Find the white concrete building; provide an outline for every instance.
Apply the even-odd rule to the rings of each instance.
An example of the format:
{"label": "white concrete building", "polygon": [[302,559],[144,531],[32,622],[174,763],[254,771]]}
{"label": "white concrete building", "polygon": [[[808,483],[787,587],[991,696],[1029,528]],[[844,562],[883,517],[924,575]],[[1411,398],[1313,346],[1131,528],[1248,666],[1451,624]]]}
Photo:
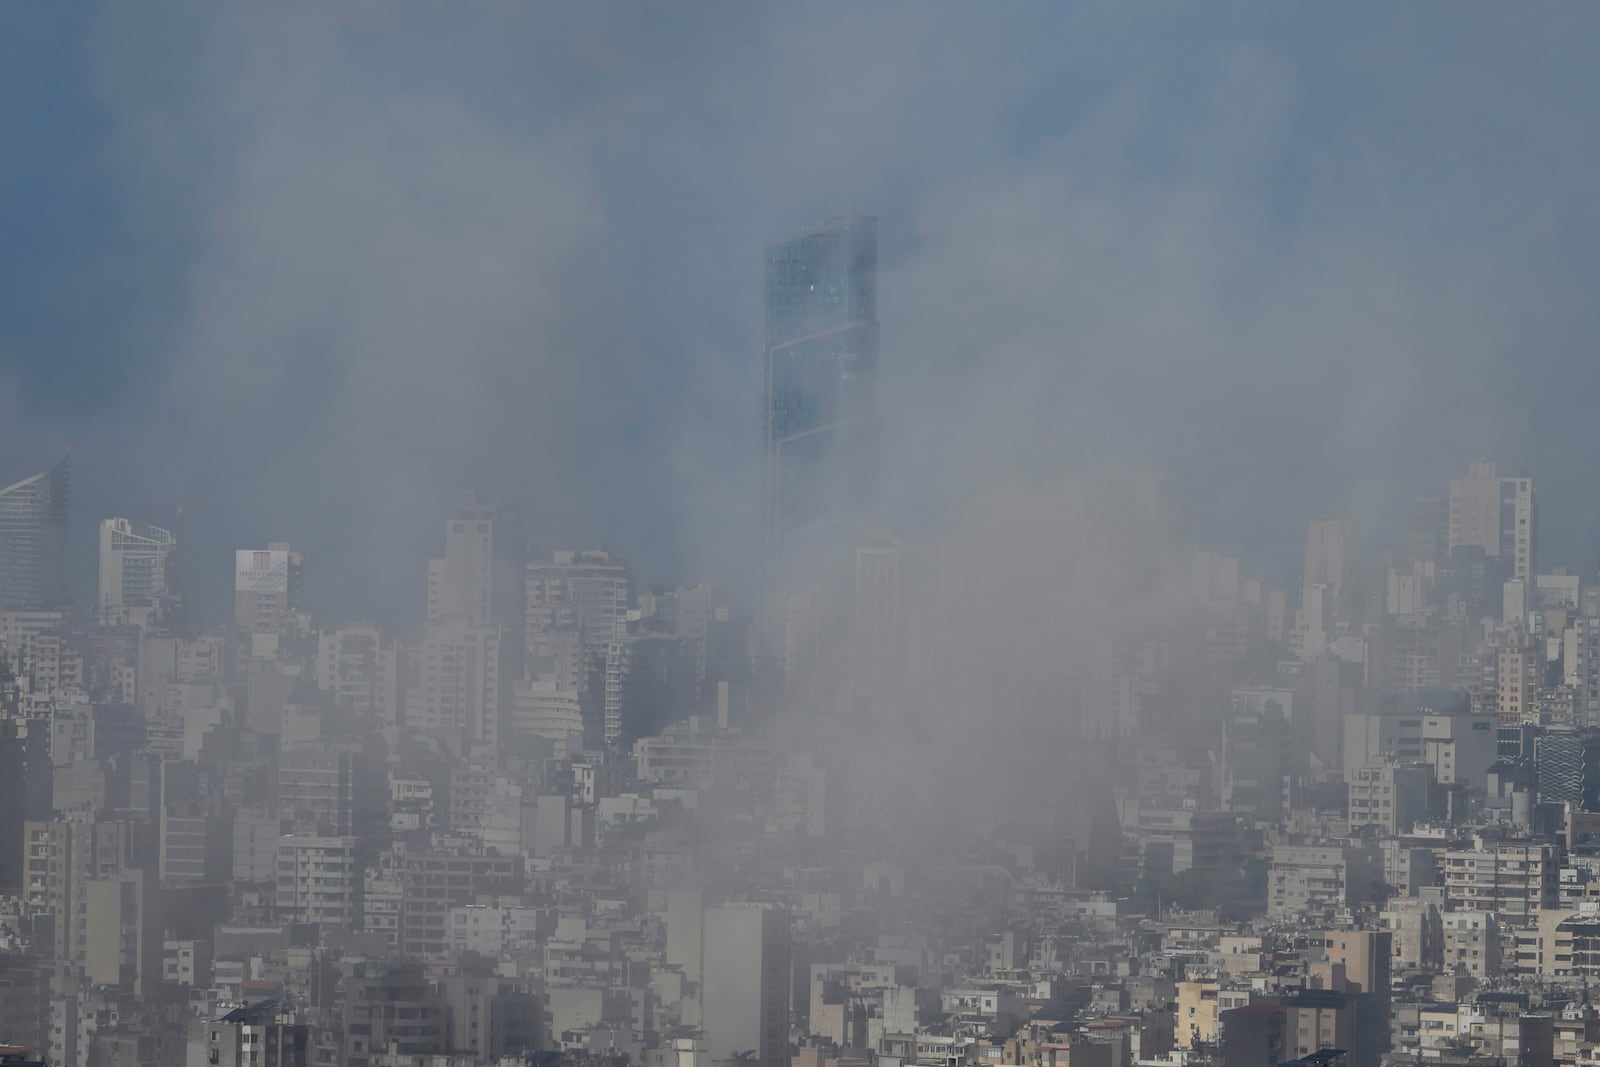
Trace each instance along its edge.
{"label": "white concrete building", "polygon": [[170,594],[171,566],[177,547],[176,537],[172,532],[153,526],[135,524],[125,518],[118,517],[102,520],[99,530],[99,554],[97,612],[102,625],[113,625],[128,621],[130,610],[136,608],[154,608]]}

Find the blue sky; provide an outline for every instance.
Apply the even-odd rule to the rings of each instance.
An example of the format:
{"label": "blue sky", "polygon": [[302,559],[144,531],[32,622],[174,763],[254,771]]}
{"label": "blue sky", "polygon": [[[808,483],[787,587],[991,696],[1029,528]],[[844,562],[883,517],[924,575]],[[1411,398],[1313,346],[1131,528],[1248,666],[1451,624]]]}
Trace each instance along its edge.
{"label": "blue sky", "polygon": [[23,474],[73,444],[79,482],[78,530],[113,512],[157,523],[189,504],[196,586],[215,608],[233,546],[287,538],[305,546],[319,597],[338,614],[412,618],[444,512],[471,486],[520,502],[544,543],[609,542],[659,580],[747,577],[753,540],[760,248],[774,238],[845,210],[878,213],[883,235],[882,315],[892,506],[921,520],[957,509],[972,488],[1106,463],[1158,464],[1172,471],[1194,539],[1285,558],[1310,515],[1337,510],[1379,527],[1397,503],[1484,457],[1540,475],[1549,560],[1589,568],[1600,546],[1600,503],[1588,490],[1592,429],[1597,76],[1587,53],[1598,16],[1579,4],[1517,10],[1489,5],[353,4],[341,5],[16,5],[0,15],[0,134],[10,146],[0,188],[0,480]]}

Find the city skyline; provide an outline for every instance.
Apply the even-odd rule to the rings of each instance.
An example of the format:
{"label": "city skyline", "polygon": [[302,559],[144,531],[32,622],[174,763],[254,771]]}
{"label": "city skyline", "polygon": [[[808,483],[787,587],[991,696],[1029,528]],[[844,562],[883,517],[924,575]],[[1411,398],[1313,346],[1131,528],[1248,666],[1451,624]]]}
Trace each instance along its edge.
{"label": "city skyline", "polygon": [[[108,584],[132,583],[133,594],[112,593],[111,615],[125,615],[127,607],[149,608],[165,596],[186,605],[192,593],[175,587],[179,537],[171,531],[116,516],[80,524],[97,531],[92,551],[80,552],[67,539],[71,454],[53,466],[0,491],[0,505],[11,492],[8,526],[0,543],[20,561],[15,570],[32,572],[41,558],[64,577],[57,585],[68,593],[48,602],[49,610],[63,609],[98,617],[106,615]],[[1541,525],[1531,477],[1525,469],[1517,477],[1500,476],[1494,462],[1472,461],[1463,476],[1448,479],[1446,494],[1416,496],[1409,515],[1393,514],[1360,528],[1347,517],[1306,516],[1312,530],[1339,528],[1347,551],[1371,551],[1391,542],[1437,534],[1442,552],[1471,545],[1498,561],[1506,544],[1505,578],[1516,578],[1530,588],[1540,572],[1535,554]],[[524,532],[516,503],[491,502],[485,493],[473,492],[447,528],[443,558],[426,549],[421,561],[432,567],[446,567],[451,539],[460,539],[459,520],[496,516],[496,523],[510,523],[515,550],[506,549],[504,536],[495,541],[507,555],[481,564],[495,571],[504,586],[506,566],[520,567],[526,553],[549,552]],[[830,536],[817,539],[816,549],[831,557],[841,551],[852,558],[856,548],[891,534],[883,513],[862,507],[836,513],[842,521]],[[187,579],[188,587],[224,586],[234,593],[226,611],[242,619],[245,570],[264,565],[246,558],[265,556],[261,550],[227,549],[229,570]],[[1256,562],[1272,580],[1309,587],[1319,583],[1313,549],[1308,543],[1299,569],[1287,568],[1282,561],[1301,557],[1284,550]],[[469,619],[462,609],[435,607],[437,582],[430,572],[414,611],[385,621],[395,627],[452,614]],[[732,572],[692,575],[656,575],[645,585],[663,588],[689,581],[731,582]],[[42,586],[32,578],[8,610],[38,609]],[[1245,551],[1247,544],[1187,539],[1188,551]],[[768,601],[769,577],[751,577],[747,606],[753,609]],[[1419,508],[1441,507],[1432,527],[1419,526]],[[1114,476],[1165,478],[1165,472],[1129,469]],[[1584,575],[1583,569],[1561,561],[1549,573]],[[373,619],[369,612],[346,615],[317,604],[318,610],[333,617]],[[505,614],[504,598],[499,598],[500,623],[516,629],[522,622]],[[88,588],[78,597],[70,576],[75,569]],[[288,542],[273,542],[268,549],[288,559]],[[297,552],[291,569],[298,589],[302,554]],[[1030,488],[1023,482],[1022,492],[1049,491],[1048,482]],[[902,528],[924,539],[931,535],[912,526]],[[762,392],[762,407],[772,404],[770,392]],[[606,553],[596,544],[578,552]],[[831,520],[815,524],[822,530],[831,530]],[[769,504],[762,496],[763,527]],[[119,567],[124,572],[119,580],[110,576]]]}
{"label": "city skyline", "polygon": [[1593,494],[1600,218],[1589,179],[1600,164],[1600,7],[1427,6],[802,0],[801,4],[428,3],[245,5],[87,0],[0,10],[0,450],[0,1067],[1600,1067],[1600,495]]}
{"label": "city skyline", "polygon": [[[1360,5],[1342,12],[1175,12],[1168,32],[1117,9],[1032,7],[1000,21],[950,7],[888,4],[809,19],[781,8],[742,12],[708,29],[660,12],[623,32],[601,4],[565,22],[545,12],[472,12],[439,33],[398,15],[376,37],[333,8],[283,22],[237,13],[31,12],[7,42],[11,98],[46,97],[55,120],[19,114],[17,134],[36,147],[8,177],[7,229],[24,253],[7,276],[0,451],[8,484],[76,449],[79,561],[100,517],[119,515],[169,529],[183,504],[195,575],[225,574],[236,545],[288,539],[337,566],[325,597],[354,614],[397,619],[412,610],[409,562],[432,550],[432,519],[471,487],[520,505],[541,544],[608,543],[650,575],[759,574],[760,413],[762,245],[844,211],[878,213],[883,344],[884,505],[926,528],[959,508],[985,480],[1092,468],[1121,453],[1173,472],[1190,522],[1214,541],[1282,545],[1318,509],[1387,515],[1470,455],[1560,487],[1584,485],[1586,352],[1588,195],[1571,179],[1591,152],[1592,73],[1574,55],[1588,14],[1573,8],[1532,23],[1476,12],[1443,40],[1423,14]],[[1548,496],[1549,558],[1588,570],[1600,530],[1600,503],[1565,490]],[[811,58],[835,48],[884,93],[844,78],[817,85]],[[387,59],[389,45],[433,58],[420,85]],[[554,45],[570,33],[602,44],[589,66]],[[226,611],[226,581],[196,607]],[[1521,146],[1482,159],[1485,142]]]}
{"label": "city skyline", "polygon": [[[1438,1043],[1407,1028],[1408,1010],[1467,1020],[1511,994],[1520,1020],[1515,1039],[1545,1065],[1600,1026],[1586,999],[1600,865],[1588,840],[1600,782],[1599,599],[1593,577],[1539,569],[1538,483],[1471,460],[1407,508],[1389,545],[1360,540],[1342,518],[1306,522],[1297,582],[1277,587],[1246,557],[1184,545],[1162,479],[1141,473],[1065,480],[1041,497],[990,498],[993,525],[932,545],[876,527],[846,552],[854,590],[809,589],[792,598],[781,648],[761,654],[728,589],[636,587],[627,563],[597,549],[528,555],[517,510],[476,495],[438,520],[444,552],[415,567],[428,607],[420,638],[315,611],[302,555],[285,542],[238,550],[232,624],[197,629],[161,582],[173,535],[112,518],[100,524],[108,595],[90,611],[0,611],[1,915],[54,917],[48,925],[0,927],[27,969],[49,958],[85,984],[38,1007],[17,999],[0,1019],[63,1067],[80,1067],[130,1035],[187,1049],[188,1063],[270,1041],[293,1067],[367,1065],[368,1039],[508,1067],[571,1024],[648,1056],[666,1040],[650,1023],[630,1031],[578,996],[595,979],[567,972],[573,945],[538,919],[546,875],[614,864],[643,833],[644,936],[629,951],[668,984],[640,996],[670,1021],[674,1053],[709,1067],[743,1060],[805,1067],[807,1055],[900,1059],[908,1043],[982,1067],[973,1042],[1006,1041],[999,1063],[1026,1059],[1032,1041],[1136,1046],[1143,1067],[1225,1064],[1248,1048],[1315,1054],[1345,1067],[1390,1067]],[[987,912],[972,899],[928,919],[964,869],[1073,899],[1117,957],[1162,967],[1140,939],[1216,942],[1242,959],[1209,978],[1184,969],[1125,1010],[1096,971],[1089,1004],[1017,991],[1083,977],[1036,953],[1060,933],[1048,907],[1003,893],[1011,919],[958,980],[897,963],[867,985],[851,970],[876,961],[818,962],[809,1006],[797,1010],[792,960],[839,935],[837,906],[803,885],[820,870],[863,880],[856,906],[889,914],[917,900],[912,929],[953,931]],[[343,939],[357,935],[382,964],[341,978],[344,1007],[326,1007],[296,979],[235,979],[237,921],[317,931],[311,958],[352,967]],[[197,922],[172,908],[209,887],[227,885],[235,918],[208,940],[175,936]],[[710,874],[753,848],[776,859],[801,846],[809,866]],[[627,905],[565,895],[561,922],[614,920]],[[156,990],[192,999],[200,1017],[180,1026],[145,1010]],[[468,977],[475,953],[524,969],[534,952],[546,970]],[[751,811],[714,806],[725,788],[746,796],[764,830],[748,838]],[[385,1030],[386,1002],[433,1024]],[[1318,930],[1308,952],[1280,934],[1289,920]],[[1086,596],[1103,609],[1068,622],[1060,608]],[[1511,1047],[1500,1032],[1472,1035],[1477,1048]],[[498,1020],[478,1030],[473,998]],[[895,955],[899,932],[867,951]],[[1552,1020],[1578,1006],[1564,1038]]]}

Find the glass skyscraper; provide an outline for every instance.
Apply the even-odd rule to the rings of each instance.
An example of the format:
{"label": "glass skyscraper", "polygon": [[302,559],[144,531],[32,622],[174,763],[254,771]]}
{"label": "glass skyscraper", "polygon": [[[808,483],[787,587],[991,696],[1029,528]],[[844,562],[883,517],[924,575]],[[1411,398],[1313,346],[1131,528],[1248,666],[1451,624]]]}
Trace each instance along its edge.
{"label": "glass skyscraper", "polygon": [[68,597],[66,572],[70,469],[70,454],[49,469],[0,490],[0,610],[40,610],[66,607]]}
{"label": "glass skyscraper", "polygon": [[877,218],[847,215],[768,247],[766,260],[764,336],[764,532],[769,580],[780,583],[792,565],[798,545],[846,522],[853,525],[876,509],[878,498],[878,434],[877,401],[879,330],[876,314]]}

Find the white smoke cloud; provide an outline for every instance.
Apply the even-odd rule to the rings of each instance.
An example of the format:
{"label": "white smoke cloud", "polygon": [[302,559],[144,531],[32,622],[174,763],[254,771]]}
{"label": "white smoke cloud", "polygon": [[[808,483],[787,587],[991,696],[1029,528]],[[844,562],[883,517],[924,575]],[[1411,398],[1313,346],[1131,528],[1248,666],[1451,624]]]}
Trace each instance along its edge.
{"label": "white smoke cloud", "polygon": [[[882,215],[884,368],[892,501],[913,514],[943,516],[992,482],[1112,465],[1162,465],[1186,496],[1194,536],[1288,556],[1308,514],[1347,508],[1378,524],[1396,499],[1432,488],[1471,458],[1490,457],[1577,485],[1584,450],[1546,427],[1579,425],[1591,314],[1581,253],[1596,222],[1584,179],[1595,156],[1592,74],[1572,8],[1544,21],[1475,12],[1450,21],[1373,11],[1337,20],[1253,9],[1016,8],[1004,13],[933,4],[695,11],[598,4],[571,8],[375,5],[109,10],[101,15],[98,72],[128,210],[171,241],[138,268],[178,278],[159,341],[133,353],[165,387],[150,405],[84,420],[80,469],[117,471],[105,499],[212,502],[192,523],[219,575],[232,545],[288,536],[307,547],[317,598],[341,613],[412,617],[442,514],[472,486],[521,502],[544,539],[611,541],[653,577],[747,575],[755,541],[760,246],[840,210]],[[1600,506],[1547,493],[1547,529],[1567,528],[1569,557],[1600,530]]]}

